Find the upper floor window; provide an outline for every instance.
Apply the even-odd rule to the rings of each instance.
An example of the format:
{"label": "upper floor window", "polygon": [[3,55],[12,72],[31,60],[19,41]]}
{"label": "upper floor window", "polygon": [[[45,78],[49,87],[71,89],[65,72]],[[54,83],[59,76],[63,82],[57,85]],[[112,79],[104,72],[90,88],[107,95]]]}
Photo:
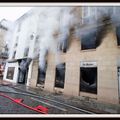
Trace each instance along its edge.
{"label": "upper floor window", "polygon": [[67,49],[67,45],[68,47],[67,43],[68,45],[67,40],[63,41],[58,43],[58,48],[57,46],[58,51],[63,51],[61,52],[66,53]]}
{"label": "upper floor window", "polygon": [[16,54],[16,50],[15,52],[14,50],[12,58],[14,59]]}
{"label": "upper floor window", "polygon": [[29,53],[29,48],[27,48],[29,47],[25,48],[24,55],[24,57],[27,57]]}
{"label": "upper floor window", "polygon": [[96,49],[96,31],[91,31],[93,32],[86,33],[86,34],[81,36],[81,48],[82,50],[91,49]]}

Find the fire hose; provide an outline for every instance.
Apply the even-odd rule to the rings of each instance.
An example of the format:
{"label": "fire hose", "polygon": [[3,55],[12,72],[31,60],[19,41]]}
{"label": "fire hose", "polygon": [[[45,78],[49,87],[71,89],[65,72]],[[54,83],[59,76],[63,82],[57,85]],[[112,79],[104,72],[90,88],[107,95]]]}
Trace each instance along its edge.
{"label": "fire hose", "polygon": [[48,108],[47,108],[43,106],[39,105],[36,107],[32,107],[27,105],[21,102],[23,102],[23,99],[19,98],[21,99],[15,99],[9,96],[2,93],[0,93],[0,96],[2,96],[9,99],[18,104],[22,106],[32,110],[35,111],[36,111],[43,114],[47,114],[48,112]]}

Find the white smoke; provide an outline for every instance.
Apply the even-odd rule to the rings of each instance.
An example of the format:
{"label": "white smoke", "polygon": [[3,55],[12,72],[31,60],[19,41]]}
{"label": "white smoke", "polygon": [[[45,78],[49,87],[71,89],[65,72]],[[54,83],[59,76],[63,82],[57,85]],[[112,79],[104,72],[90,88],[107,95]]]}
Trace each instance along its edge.
{"label": "white smoke", "polygon": [[7,46],[8,50],[8,55],[10,51],[9,50],[11,46],[10,42],[11,43],[12,42],[13,34],[12,34],[14,30],[15,24],[12,22],[4,19],[1,21],[1,25],[5,27],[7,30],[5,34],[4,43],[5,41],[5,46]]}
{"label": "white smoke", "polygon": [[39,65],[41,69],[44,69],[45,65],[45,57],[48,51],[52,52],[56,57],[56,62],[58,62],[58,52],[57,48],[58,42],[63,42],[69,36],[70,32],[70,28],[73,27],[74,21],[74,16],[71,12],[73,8],[74,7],[49,7],[45,9],[44,8],[38,9],[37,7],[37,12],[39,12],[38,28],[37,33],[40,37],[39,38]]}

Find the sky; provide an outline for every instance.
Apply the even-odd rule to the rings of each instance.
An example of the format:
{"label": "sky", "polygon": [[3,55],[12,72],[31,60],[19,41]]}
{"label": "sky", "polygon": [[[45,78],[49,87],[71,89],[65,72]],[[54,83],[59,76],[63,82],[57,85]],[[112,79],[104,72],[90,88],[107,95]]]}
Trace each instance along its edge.
{"label": "sky", "polygon": [[13,22],[25,13],[33,7],[0,7],[0,21],[3,19],[9,20]]}

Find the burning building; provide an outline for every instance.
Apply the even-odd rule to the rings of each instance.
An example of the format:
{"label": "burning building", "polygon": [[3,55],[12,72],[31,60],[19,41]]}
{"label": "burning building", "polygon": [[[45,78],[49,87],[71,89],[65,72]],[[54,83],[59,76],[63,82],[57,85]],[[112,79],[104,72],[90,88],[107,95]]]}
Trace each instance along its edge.
{"label": "burning building", "polygon": [[111,102],[109,103],[119,104],[120,88],[120,78],[119,74],[120,70],[120,51],[119,47],[120,43],[120,32],[119,18],[115,19],[117,14],[119,11],[119,7],[90,7],[40,7],[34,8],[25,14],[16,21],[16,26],[13,35],[12,43],[10,51],[9,58],[7,62],[4,76],[4,80],[5,80],[17,83],[25,84],[32,87],[40,87],[47,91],[54,92],[61,92],[61,93],[73,96],[82,96],[89,97],[99,100],[97,101]]}

